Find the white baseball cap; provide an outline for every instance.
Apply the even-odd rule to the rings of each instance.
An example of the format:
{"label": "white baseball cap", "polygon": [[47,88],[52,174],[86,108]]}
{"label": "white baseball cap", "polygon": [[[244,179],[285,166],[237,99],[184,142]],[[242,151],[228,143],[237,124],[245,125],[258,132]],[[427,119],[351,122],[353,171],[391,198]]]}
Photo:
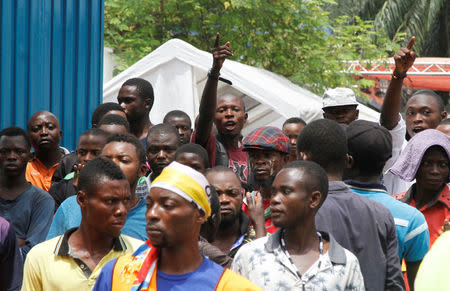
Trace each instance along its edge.
{"label": "white baseball cap", "polygon": [[348,88],[333,88],[335,89],[330,89],[325,92],[323,96],[323,108],[339,106],[354,105],[358,105],[354,91]]}

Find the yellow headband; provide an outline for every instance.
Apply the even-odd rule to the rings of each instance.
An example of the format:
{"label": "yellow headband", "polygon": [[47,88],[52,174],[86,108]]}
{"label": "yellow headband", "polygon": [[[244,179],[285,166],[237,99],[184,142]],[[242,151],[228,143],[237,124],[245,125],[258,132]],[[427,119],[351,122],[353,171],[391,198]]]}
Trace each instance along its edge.
{"label": "yellow headband", "polygon": [[211,208],[208,200],[209,190],[209,184],[204,176],[200,173],[189,167],[173,161],[170,165],[163,169],[161,173],[153,182],[150,187],[151,188],[158,187],[174,192],[190,202],[193,202],[206,213],[207,217],[209,217],[211,213]]}

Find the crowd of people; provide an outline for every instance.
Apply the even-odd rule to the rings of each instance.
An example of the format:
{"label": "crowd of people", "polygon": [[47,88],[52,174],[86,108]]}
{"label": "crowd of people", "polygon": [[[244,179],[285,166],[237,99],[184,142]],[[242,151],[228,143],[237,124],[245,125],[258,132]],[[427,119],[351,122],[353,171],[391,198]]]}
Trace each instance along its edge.
{"label": "crowd of people", "polygon": [[224,60],[233,55],[229,41],[221,46],[218,33],[213,50],[213,64],[207,78],[194,127],[188,115],[180,110],[169,111],[161,124],[152,124],[149,117],[154,101],[153,85],[141,78],[128,79],[120,88],[116,102],[98,105],[91,118],[92,127],[79,136],[76,150],[70,153],[60,145],[62,133],[57,117],[49,111],[39,111],[32,115],[25,129],[13,126],[0,130],[0,290],[331,290],[450,290],[450,231],[450,167],[450,123],[441,97],[431,90],[420,90],[413,94],[402,111],[401,92],[403,81],[414,62],[413,39],[395,54],[395,66],[378,123],[358,119],[358,104],[354,92],[347,88],[329,89],[323,96],[323,119],[306,123],[300,116],[287,119],[281,128],[266,126],[258,128],[244,137],[242,131],[248,117],[244,102],[237,96],[216,94]]}

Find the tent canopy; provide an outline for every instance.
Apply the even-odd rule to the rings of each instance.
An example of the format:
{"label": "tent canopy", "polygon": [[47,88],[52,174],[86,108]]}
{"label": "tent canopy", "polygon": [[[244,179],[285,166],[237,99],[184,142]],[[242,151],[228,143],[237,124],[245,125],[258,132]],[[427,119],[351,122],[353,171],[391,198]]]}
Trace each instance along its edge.
{"label": "tent canopy", "polygon": [[[149,117],[154,124],[162,122],[163,118],[169,111],[177,109],[184,111],[194,120],[198,113],[201,96],[206,80],[208,71],[212,64],[212,54],[202,51],[179,39],[171,39],[105,84],[103,90],[103,102],[116,102],[119,89],[126,80],[137,77],[148,80],[153,85],[155,96],[155,101]],[[235,61],[226,60],[221,70],[221,77],[231,81],[232,86],[219,81],[218,96],[229,93],[242,97],[244,101],[249,116],[247,124],[243,131],[244,135],[254,129],[264,125],[272,125],[280,127],[286,118],[295,117],[301,117],[307,122],[317,119],[322,118],[322,98],[292,83],[286,78],[266,70],[239,63]],[[360,118],[373,121],[378,121],[379,113],[361,104],[358,106],[360,113]]]}

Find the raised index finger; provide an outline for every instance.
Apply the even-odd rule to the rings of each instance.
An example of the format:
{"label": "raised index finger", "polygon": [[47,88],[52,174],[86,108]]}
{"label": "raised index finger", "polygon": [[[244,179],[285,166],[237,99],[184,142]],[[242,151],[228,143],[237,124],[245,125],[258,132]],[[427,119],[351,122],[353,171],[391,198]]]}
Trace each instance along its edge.
{"label": "raised index finger", "polygon": [[415,36],[412,36],[410,41],[407,46],[407,49],[410,50],[411,50],[415,42]]}
{"label": "raised index finger", "polygon": [[214,49],[215,48],[219,47],[220,43],[220,33],[218,32],[217,31],[216,38],[214,45]]}

